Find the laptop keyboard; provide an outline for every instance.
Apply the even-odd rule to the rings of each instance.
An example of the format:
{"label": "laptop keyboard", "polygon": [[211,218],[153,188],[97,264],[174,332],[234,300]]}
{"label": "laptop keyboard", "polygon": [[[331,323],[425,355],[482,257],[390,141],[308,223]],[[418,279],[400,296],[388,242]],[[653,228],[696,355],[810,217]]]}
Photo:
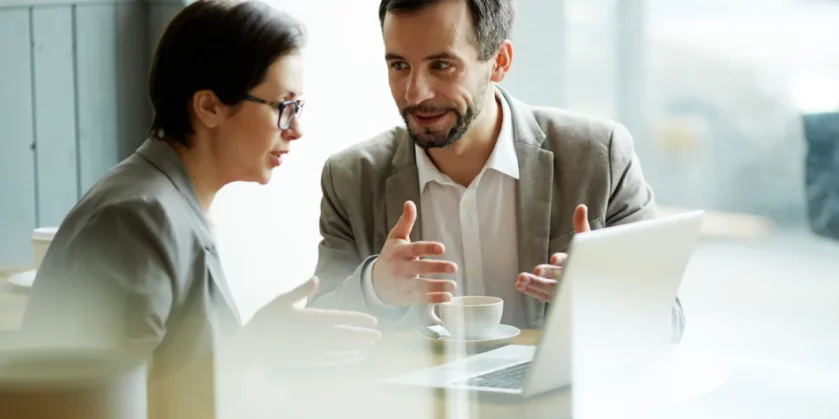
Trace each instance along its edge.
{"label": "laptop keyboard", "polygon": [[455,383],[455,385],[464,386],[470,386],[516,390],[522,388],[528,370],[532,361],[514,365],[505,368],[480,375]]}

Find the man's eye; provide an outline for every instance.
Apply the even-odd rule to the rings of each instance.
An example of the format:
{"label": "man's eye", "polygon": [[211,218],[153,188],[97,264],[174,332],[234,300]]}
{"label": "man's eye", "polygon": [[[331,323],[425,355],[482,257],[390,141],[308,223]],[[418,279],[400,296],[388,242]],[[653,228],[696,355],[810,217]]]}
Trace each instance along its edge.
{"label": "man's eye", "polygon": [[407,68],[408,67],[406,63],[405,62],[397,61],[396,61],[391,63],[391,68],[395,70],[402,70]]}
{"label": "man's eye", "polygon": [[432,68],[439,70],[444,70],[452,67],[452,65],[446,62],[441,61],[437,61],[432,64]]}

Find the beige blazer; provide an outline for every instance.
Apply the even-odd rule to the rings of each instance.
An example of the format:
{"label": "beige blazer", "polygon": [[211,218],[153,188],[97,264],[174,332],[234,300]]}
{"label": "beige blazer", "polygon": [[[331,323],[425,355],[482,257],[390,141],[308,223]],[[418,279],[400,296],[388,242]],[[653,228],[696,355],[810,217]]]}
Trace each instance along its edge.
{"label": "beige blazer", "polygon": [[[518,252],[520,271],[530,272],[539,264],[546,263],[552,253],[566,251],[574,233],[573,214],[578,203],[588,205],[591,227],[595,229],[653,218],[656,214],[654,195],[644,178],[630,133],[621,125],[615,122],[553,108],[526,105],[499,88],[511,109],[520,176],[517,186]],[[320,230],[323,238],[319,245],[319,258],[315,273],[322,281],[320,290],[309,302],[310,306],[359,310],[377,315],[384,330],[416,326],[424,321],[424,307],[417,307],[398,313],[380,312],[366,302],[361,286],[361,273],[368,262],[380,252],[388,233],[401,215],[404,201],[411,200],[420,206],[420,195],[414,146],[404,127],[396,127],[368,141],[361,143],[330,157],[323,167]],[[532,297],[521,294],[526,311],[528,328],[542,328],[547,305]],[[674,325],[680,334],[684,320],[678,299],[673,311]],[[411,240],[421,240],[421,216],[413,228]]]}

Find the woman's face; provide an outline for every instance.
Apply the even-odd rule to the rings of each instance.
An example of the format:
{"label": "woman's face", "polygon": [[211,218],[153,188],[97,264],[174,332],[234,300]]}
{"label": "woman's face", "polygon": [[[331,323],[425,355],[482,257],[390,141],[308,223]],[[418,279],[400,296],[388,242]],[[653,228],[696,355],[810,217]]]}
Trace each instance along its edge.
{"label": "woman's face", "polygon": [[227,182],[245,181],[265,184],[270,181],[273,170],[281,164],[284,155],[290,151],[290,143],[302,137],[301,125],[297,118],[293,119],[288,129],[281,130],[278,124],[280,114],[277,106],[283,101],[299,99],[302,93],[303,81],[302,69],[303,59],[300,53],[293,53],[277,59],[268,69],[264,81],[247,93],[251,96],[263,100],[269,104],[246,100],[230,109],[227,117],[216,129],[215,155],[222,175]]}

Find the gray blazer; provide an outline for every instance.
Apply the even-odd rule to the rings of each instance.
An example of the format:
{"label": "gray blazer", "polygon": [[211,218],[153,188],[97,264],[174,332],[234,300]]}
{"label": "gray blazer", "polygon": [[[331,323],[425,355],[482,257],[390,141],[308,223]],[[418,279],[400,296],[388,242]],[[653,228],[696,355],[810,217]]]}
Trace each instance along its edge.
{"label": "gray blazer", "polygon": [[[653,193],[644,178],[629,132],[621,125],[614,122],[552,108],[526,105],[500,89],[510,105],[520,174],[517,190],[518,238],[518,258],[521,272],[530,272],[538,265],[547,262],[551,254],[567,250],[574,232],[573,214],[578,204],[587,204],[593,229],[653,218],[656,213]],[[392,313],[377,312],[374,305],[368,305],[361,287],[361,274],[366,265],[382,248],[388,233],[401,215],[404,201],[411,200],[420,206],[420,195],[413,143],[404,128],[398,127],[330,157],[323,167],[320,230],[323,238],[319,245],[319,258],[315,274],[323,281],[320,290],[308,303],[315,307],[334,307],[367,312],[378,316],[383,330],[415,326],[424,321],[425,310],[419,306],[397,316]],[[542,328],[547,305],[532,297],[521,294],[527,315],[527,328]],[[684,321],[678,299],[674,308],[674,326],[680,336]],[[411,241],[421,240],[421,216],[412,230]]]}
{"label": "gray blazer", "polygon": [[64,219],[38,271],[26,310],[23,328],[25,335],[39,344],[82,345],[94,344],[115,345],[151,361],[151,379],[164,378],[186,367],[212,349],[212,334],[217,321],[212,315],[214,309],[222,308],[218,318],[227,327],[234,327],[235,309],[225,311],[217,284],[226,284],[211,233],[187,174],[174,150],[164,141],[149,139],[133,154],[112,169],[86,193]]}

